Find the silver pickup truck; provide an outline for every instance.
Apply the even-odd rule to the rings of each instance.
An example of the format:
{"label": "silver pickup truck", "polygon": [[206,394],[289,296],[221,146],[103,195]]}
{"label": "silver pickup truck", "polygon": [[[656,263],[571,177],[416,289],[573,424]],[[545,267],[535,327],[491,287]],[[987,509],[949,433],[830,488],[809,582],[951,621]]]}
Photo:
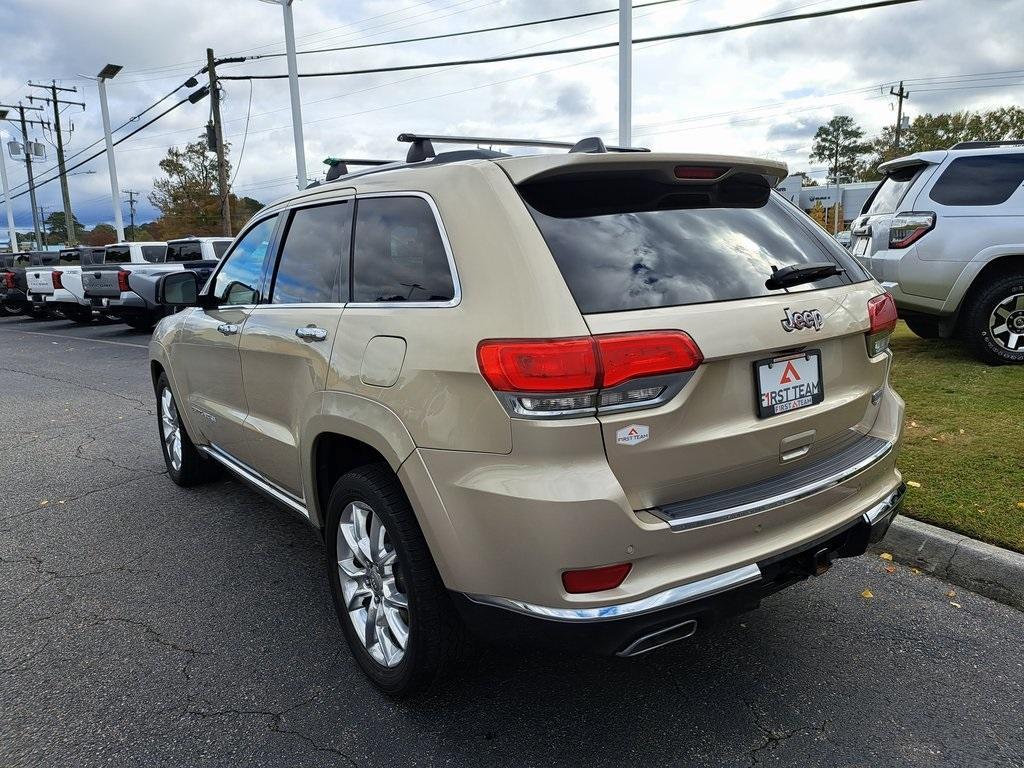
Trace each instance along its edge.
{"label": "silver pickup truck", "polygon": [[158,302],[156,287],[158,279],[168,272],[188,269],[196,272],[203,282],[207,278],[232,239],[211,237],[192,237],[161,243],[125,243],[107,246],[105,265],[85,276],[86,292],[94,307],[116,316],[131,327],[142,330],[150,329],[171,310]]}

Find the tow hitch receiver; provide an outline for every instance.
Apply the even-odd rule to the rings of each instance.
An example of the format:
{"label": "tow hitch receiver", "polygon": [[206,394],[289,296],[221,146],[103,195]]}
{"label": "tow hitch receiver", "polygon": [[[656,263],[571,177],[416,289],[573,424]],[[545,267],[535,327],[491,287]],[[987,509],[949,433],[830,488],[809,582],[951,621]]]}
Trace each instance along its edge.
{"label": "tow hitch receiver", "polygon": [[816,576],[821,576],[831,568],[835,555],[834,551],[824,548],[814,553],[813,558],[813,574]]}

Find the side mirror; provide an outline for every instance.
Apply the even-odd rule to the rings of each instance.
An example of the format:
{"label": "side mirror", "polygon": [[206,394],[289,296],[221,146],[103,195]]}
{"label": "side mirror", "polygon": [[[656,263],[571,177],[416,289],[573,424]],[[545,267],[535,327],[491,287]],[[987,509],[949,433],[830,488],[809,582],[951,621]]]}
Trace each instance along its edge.
{"label": "side mirror", "polygon": [[199,286],[198,279],[195,273],[190,271],[182,271],[168,273],[158,279],[156,293],[158,303],[174,307],[195,307],[200,305],[199,298]]}

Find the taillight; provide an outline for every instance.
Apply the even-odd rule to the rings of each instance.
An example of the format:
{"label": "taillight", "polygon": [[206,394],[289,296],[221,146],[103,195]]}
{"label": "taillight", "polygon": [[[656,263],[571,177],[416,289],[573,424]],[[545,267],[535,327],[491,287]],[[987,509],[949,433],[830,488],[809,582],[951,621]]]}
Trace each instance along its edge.
{"label": "taillight", "polygon": [[15,277],[14,273],[6,272],[3,276],[4,280],[4,284],[7,289],[14,289],[16,286]]}
{"label": "taillight", "polygon": [[51,279],[52,285],[54,289],[63,289],[62,280],[62,272],[58,270],[51,270]]}
{"label": "taillight", "polygon": [[604,409],[627,409],[658,404],[666,394],[678,391],[665,377],[694,370],[704,359],[695,342],[683,331],[653,331],[558,339],[530,339],[488,340],[480,343],[477,352],[480,371],[491,387],[500,394],[508,410],[515,415],[533,417],[578,416]]}
{"label": "taillight", "polygon": [[911,212],[895,215],[891,221],[889,232],[889,249],[900,249],[908,247],[934,228],[936,219],[935,214],[930,212]]}
{"label": "taillight", "polygon": [[890,337],[897,323],[897,311],[893,297],[888,293],[884,293],[869,300],[868,307],[870,326],[867,336],[867,347],[869,356],[873,357],[882,353],[888,349]]}
{"label": "taillight", "polygon": [[630,563],[612,565],[589,569],[566,571],[562,573],[562,582],[567,593],[575,594],[597,592],[616,588],[623,582],[631,569]]}
{"label": "taillight", "polygon": [[118,270],[117,276],[118,282],[118,287],[120,291],[125,292],[130,290],[129,279],[131,272],[128,270]]}
{"label": "taillight", "polygon": [[717,179],[724,175],[728,170],[727,168],[714,166],[685,166],[681,165],[675,167],[674,174],[676,178],[684,180],[712,180]]}

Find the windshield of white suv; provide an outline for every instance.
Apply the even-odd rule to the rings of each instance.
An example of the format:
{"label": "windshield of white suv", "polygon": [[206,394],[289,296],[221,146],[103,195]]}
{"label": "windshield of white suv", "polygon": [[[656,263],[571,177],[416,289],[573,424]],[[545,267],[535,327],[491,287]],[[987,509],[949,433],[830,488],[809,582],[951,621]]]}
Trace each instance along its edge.
{"label": "windshield of white suv", "polygon": [[790,204],[771,192],[761,177],[738,173],[731,189],[728,180],[717,185],[681,186],[634,176],[600,180],[559,181],[522,186],[520,190],[580,310],[587,314],[753,298],[782,292],[766,287],[773,268],[834,262],[845,273],[820,279],[788,290],[824,289],[869,278],[842,247]]}

